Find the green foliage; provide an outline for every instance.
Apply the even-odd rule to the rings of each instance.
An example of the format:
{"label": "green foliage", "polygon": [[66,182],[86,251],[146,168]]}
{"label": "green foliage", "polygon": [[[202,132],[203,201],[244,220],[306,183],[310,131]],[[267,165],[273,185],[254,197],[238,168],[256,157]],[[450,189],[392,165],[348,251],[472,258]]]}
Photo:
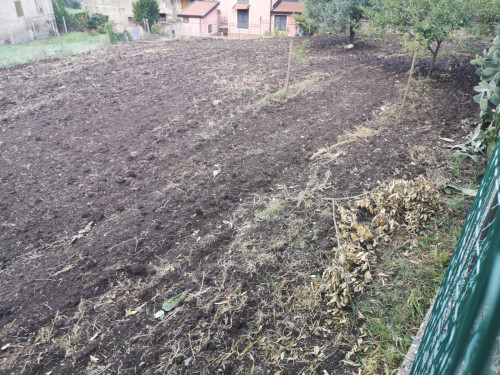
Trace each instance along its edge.
{"label": "green foliage", "polygon": [[89,16],[86,22],[86,28],[89,30],[101,30],[101,33],[105,33],[102,30],[101,26],[107,23],[109,18],[107,15],[105,15],[98,13],[96,13],[91,16]]}
{"label": "green foliage", "polygon": [[64,0],[52,0],[52,3],[57,26],[60,31],[65,29],[64,27],[63,16],[66,21],[70,18],[70,15],[66,9],[65,5]]}
{"label": "green foliage", "polygon": [[363,14],[363,7],[368,6],[370,0],[304,0],[303,2],[305,10],[304,12],[306,19],[310,20],[313,24],[319,25],[324,28],[331,29],[338,32],[343,31],[346,27],[350,27],[350,42],[354,42],[355,30]]}
{"label": "green foliage", "polygon": [[308,34],[312,34],[316,32],[317,32],[318,28],[314,23],[313,21],[309,19],[303,14],[293,14],[292,16],[296,22],[297,25],[301,32]]}
{"label": "green foliage", "polygon": [[160,16],[158,4],[156,0],[138,0],[132,4],[133,10],[133,17],[135,22],[140,24],[144,18],[152,22],[157,22]]}
{"label": "green foliage", "polygon": [[86,27],[87,19],[87,15],[84,11],[72,13],[69,13],[66,7],[65,0],[52,0],[55,18],[58,29],[61,33],[65,30],[64,25],[64,21],[65,21],[68,32],[75,31],[85,31]]}
{"label": "green foliage", "polygon": [[481,110],[480,115],[482,121],[483,129],[487,129],[486,135],[488,139],[489,143],[494,143],[494,136],[498,137],[500,126],[500,118],[499,114],[500,110],[500,38],[498,35],[493,42],[492,47],[487,51],[483,51],[483,57],[478,57],[470,63],[480,68],[475,73],[480,77],[481,81],[474,89],[478,94],[473,98],[479,105]]}
{"label": "green foliage", "polygon": [[471,4],[471,8],[473,12],[473,17],[475,21],[474,25],[476,30],[483,34],[493,34],[495,27],[500,29],[500,0],[468,0]]}
{"label": "green foliage", "polygon": [[165,34],[163,30],[162,24],[159,22],[155,22],[151,27],[151,33],[157,35],[163,35]]}
{"label": "green foliage", "polygon": [[109,35],[109,39],[111,44],[116,44],[122,42],[127,42],[131,41],[131,38],[128,32],[126,31],[122,33],[117,33],[113,31],[114,22],[110,21],[105,23],[99,27],[99,32],[102,33],[106,33]]}
{"label": "green foliage", "polygon": [[405,40],[407,42],[415,41],[432,53],[432,63],[428,74],[430,75],[438,54],[442,42],[451,36],[453,32],[471,24],[471,9],[469,1],[457,0],[415,0],[411,1],[393,0],[373,0],[372,7],[367,10],[367,14],[374,26],[378,29],[381,34],[385,34],[388,27],[403,33],[410,37]]}

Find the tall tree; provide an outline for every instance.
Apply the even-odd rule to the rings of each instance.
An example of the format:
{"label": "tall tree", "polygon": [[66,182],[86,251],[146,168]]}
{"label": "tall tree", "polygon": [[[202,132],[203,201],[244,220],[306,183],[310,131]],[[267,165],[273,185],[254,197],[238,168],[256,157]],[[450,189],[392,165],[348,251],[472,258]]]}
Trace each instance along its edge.
{"label": "tall tree", "polygon": [[349,40],[351,44],[354,43],[356,33],[356,29],[363,14],[363,7],[369,5],[369,0],[302,0],[305,8],[305,15],[314,22],[324,28],[330,28],[338,32],[342,31],[347,27],[349,27],[350,36]]}
{"label": "tall tree", "polygon": [[154,22],[158,21],[159,17],[160,17],[159,8],[158,4],[156,0],[138,0],[132,4],[133,10],[133,15],[134,21],[140,24],[144,19]]}
{"label": "tall tree", "polygon": [[469,25],[473,14],[473,10],[471,6],[471,1],[459,0],[372,0],[372,8],[367,12],[372,24],[379,28],[384,34],[388,27],[406,34],[410,40],[418,42],[431,53],[432,57],[431,65],[427,75],[429,77],[434,67],[439,52],[443,42],[452,35],[453,32]]}

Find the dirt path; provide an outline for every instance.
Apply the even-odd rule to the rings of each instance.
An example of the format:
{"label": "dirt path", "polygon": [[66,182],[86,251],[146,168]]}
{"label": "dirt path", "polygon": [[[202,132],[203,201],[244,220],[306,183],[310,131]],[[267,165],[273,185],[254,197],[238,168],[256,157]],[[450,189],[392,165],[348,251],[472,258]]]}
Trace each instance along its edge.
{"label": "dirt path", "polygon": [[[311,175],[322,181],[327,177],[330,196],[344,196],[358,193],[389,177],[414,178],[430,167],[412,160],[410,150],[417,146],[438,147],[439,136],[454,137],[469,131],[462,121],[477,116],[470,97],[475,78],[466,63],[458,61],[452,74],[441,68],[437,81],[416,90],[406,114],[396,110],[409,67],[409,58],[372,43],[362,43],[353,50],[342,50],[339,39],[315,39],[307,50],[308,62],[295,68],[289,94],[272,96],[284,86],[286,56],[280,41],[230,41],[222,40],[135,44],[62,60],[14,67],[0,71],[0,221],[0,347],[1,374],[138,373],[220,373],[293,374],[315,362],[312,346],[333,347],[338,337],[334,331],[306,334],[300,320],[293,322],[293,312],[263,314],[271,287],[292,281],[285,268],[301,263],[302,275],[320,275],[331,247],[331,222],[324,217],[317,222],[296,223],[296,227],[258,215],[273,205],[277,193],[287,192],[278,214],[290,218],[289,203],[311,185]],[[251,254],[256,242],[299,228],[308,246],[290,245],[290,253]],[[188,289],[192,296],[167,319],[160,321],[152,317],[165,300]],[[309,160],[319,148],[344,141],[337,161]],[[306,315],[307,322],[327,318],[311,308]],[[334,363],[342,358],[342,345],[337,351],[325,352]],[[364,137],[348,138],[357,128],[370,129]]]}

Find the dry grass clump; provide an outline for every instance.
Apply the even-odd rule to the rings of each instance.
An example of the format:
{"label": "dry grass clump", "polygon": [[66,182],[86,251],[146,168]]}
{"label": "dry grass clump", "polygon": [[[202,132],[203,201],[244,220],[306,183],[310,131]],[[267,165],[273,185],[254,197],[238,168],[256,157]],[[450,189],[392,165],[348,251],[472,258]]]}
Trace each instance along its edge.
{"label": "dry grass clump", "polygon": [[[441,209],[439,202],[439,193],[430,181],[421,177],[414,181],[400,180],[392,180],[382,183],[376,191],[367,195],[362,199],[347,203],[348,208],[338,206],[340,217],[337,232],[337,247],[333,248],[334,257],[330,266],[326,268],[323,274],[322,290],[328,300],[329,311],[338,323],[344,324],[348,322],[347,313],[347,308],[353,297],[363,292],[366,285],[372,281],[371,266],[376,260],[373,249],[377,246],[377,240],[390,241],[390,236],[396,229],[401,227],[412,233],[418,232],[427,221]],[[374,216],[369,225],[371,229],[366,225],[357,221],[356,209],[364,209]]]}
{"label": "dry grass clump", "polygon": [[439,193],[433,185],[431,181],[419,176],[415,181],[401,180],[392,180],[381,184],[379,188],[376,192],[366,196],[362,199],[352,203],[352,207],[362,208],[367,210],[376,217],[374,217],[372,223],[375,228],[376,235],[380,238],[387,240],[389,238],[384,234],[392,234],[397,228],[402,227],[411,233],[417,233],[429,219],[442,209],[439,202]]}
{"label": "dry grass clump", "polygon": [[339,206],[340,214],[340,220],[338,228],[340,232],[337,245],[333,250],[334,254],[334,258],[331,265],[324,270],[323,275],[323,281],[322,290],[328,300],[327,304],[330,308],[329,311],[338,323],[348,323],[346,309],[352,297],[363,292],[364,286],[372,280],[370,269],[370,252],[373,237],[368,227],[358,222],[355,214],[349,210]]}

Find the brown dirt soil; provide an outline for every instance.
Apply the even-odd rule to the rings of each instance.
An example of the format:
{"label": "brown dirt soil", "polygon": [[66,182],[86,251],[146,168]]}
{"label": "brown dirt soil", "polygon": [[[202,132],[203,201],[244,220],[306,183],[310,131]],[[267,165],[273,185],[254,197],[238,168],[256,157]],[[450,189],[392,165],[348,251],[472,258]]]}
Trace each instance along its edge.
{"label": "brown dirt soil", "polygon": [[[342,49],[343,38],[313,38],[306,52],[307,62],[293,67],[290,93],[271,95],[283,88],[287,56],[280,40],[202,40],[140,43],[115,47],[85,55],[0,70],[0,303],[0,374],[250,374],[351,373],[340,361],[349,349],[349,340],[331,327],[317,284],[330,260],[334,234],[331,207],[323,198],[354,195],[371,189],[386,178],[444,177],[440,170],[448,164],[440,137],[462,139],[478,114],[471,97],[476,78],[466,58],[440,63],[433,82],[413,85],[407,109],[398,109],[411,60],[397,49],[365,40],[352,50]],[[153,318],[163,302],[189,289],[189,297],[163,320]],[[344,142],[311,159],[318,149]]]}

